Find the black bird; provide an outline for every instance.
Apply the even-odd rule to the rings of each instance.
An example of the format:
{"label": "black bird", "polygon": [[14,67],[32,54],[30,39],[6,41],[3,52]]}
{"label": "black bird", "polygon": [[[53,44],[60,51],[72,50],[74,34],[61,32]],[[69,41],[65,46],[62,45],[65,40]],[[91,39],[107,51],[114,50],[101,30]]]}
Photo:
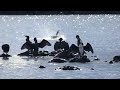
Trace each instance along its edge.
{"label": "black bird", "polygon": [[[90,50],[92,54],[93,53],[94,53],[93,49],[90,43],[87,43],[85,47],[84,45],[84,50],[89,52]],[[74,44],[73,43],[70,47],[70,50],[74,52],[79,52],[79,48]]]}
{"label": "black bird", "polygon": [[3,54],[0,55],[1,58],[2,56],[4,60],[8,60],[10,58],[7,58],[12,56],[10,55],[8,55],[9,50],[10,48],[9,44],[3,44],[2,46]]}
{"label": "black bird", "polygon": [[54,38],[52,39],[57,38],[60,36],[58,36],[59,32],[59,31],[60,30],[57,31],[55,36],[51,36],[51,38]]}
{"label": "black bird", "polygon": [[[39,43],[38,44],[38,48],[44,48],[46,46],[51,46],[51,43],[44,39]],[[34,49],[34,44],[33,43],[29,44],[28,43],[24,43],[21,48],[21,50],[26,49]]]}
{"label": "black bird", "polygon": [[3,44],[2,47],[3,53],[7,53],[6,54],[8,53],[10,48],[9,44]]}
{"label": "black bird", "polygon": [[32,53],[33,51],[32,50],[34,49],[30,48],[33,46],[31,41],[29,39],[31,38],[29,36],[25,36],[26,38],[26,42],[22,45],[21,50],[26,48],[27,49],[29,50],[27,51]]}
{"label": "black bird", "polygon": [[38,44],[39,49],[40,48],[44,48],[46,46],[51,46],[51,43],[48,41],[44,39],[39,43]]}
{"label": "black bird", "polygon": [[59,31],[59,29],[56,34],[56,37],[58,35]]}
{"label": "black bird", "polygon": [[89,52],[90,50],[93,54],[94,53],[93,49],[90,43],[87,43],[85,47],[84,45],[84,50]]}
{"label": "black bird", "polygon": [[39,48],[44,48],[46,46],[51,46],[51,43],[44,39],[39,43],[38,42],[36,36],[34,39],[34,43],[33,43],[29,40],[29,36],[26,36],[26,42],[22,45],[21,50],[26,49],[27,49],[29,50],[23,53],[17,54],[19,55],[23,55],[21,56],[28,55],[28,56],[31,55],[29,56],[34,55],[38,55],[38,52]]}
{"label": "black bird", "polygon": [[60,49],[68,50],[69,48],[69,44],[66,42],[61,40],[64,40],[61,38],[60,37],[59,41],[57,41],[54,45],[54,50],[56,51]]}

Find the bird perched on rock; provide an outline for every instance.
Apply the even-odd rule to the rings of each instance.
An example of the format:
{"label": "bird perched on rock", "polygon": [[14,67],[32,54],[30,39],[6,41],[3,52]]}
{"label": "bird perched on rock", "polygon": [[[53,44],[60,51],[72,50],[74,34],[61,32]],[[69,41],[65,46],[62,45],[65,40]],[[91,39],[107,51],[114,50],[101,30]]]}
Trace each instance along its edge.
{"label": "bird perched on rock", "polygon": [[2,47],[3,53],[4,54],[0,55],[0,57],[11,57],[11,55],[8,55],[8,53],[10,49],[10,48],[9,44],[3,44]]}
{"label": "bird perched on rock", "polygon": [[7,53],[6,54],[8,53],[10,48],[9,44],[3,44],[2,47],[3,53]]}

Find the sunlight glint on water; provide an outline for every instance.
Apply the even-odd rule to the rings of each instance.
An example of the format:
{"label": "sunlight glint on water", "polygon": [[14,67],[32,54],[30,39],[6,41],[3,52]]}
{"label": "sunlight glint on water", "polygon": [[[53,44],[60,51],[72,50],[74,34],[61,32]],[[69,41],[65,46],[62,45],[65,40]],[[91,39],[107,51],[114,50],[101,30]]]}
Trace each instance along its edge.
{"label": "sunlight glint on water", "polygon": [[[10,44],[10,50],[9,54],[14,55],[8,59],[10,60],[4,60],[0,57],[0,73],[1,71],[0,77],[1,79],[5,78],[9,79],[14,78],[20,78],[27,79],[25,78],[38,79],[42,79],[46,78],[53,79],[55,78],[60,79],[66,78],[64,79],[83,79],[81,78],[88,79],[112,79],[110,78],[116,79],[120,78],[120,63],[109,64],[108,61],[112,60],[115,55],[120,55],[120,23],[120,15],[0,15],[0,47],[1,45],[6,43]],[[49,52],[54,50],[53,46],[54,46],[55,41],[56,41],[60,38],[54,39],[52,39],[51,36],[54,36],[58,30],[60,31],[59,36],[69,43],[69,45],[74,44],[76,44],[76,40],[75,36],[78,34],[81,38],[85,46],[88,41],[91,45],[92,45],[95,52],[93,56],[96,55],[99,59],[100,57],[100,61],[93,61],[94,57],[90,57],[93,55],[90,53],[88,53],[88,56],[92,62],[84,64],[80,63],[72,63],[52,64],[47,62],[53,58],[54,57],[42,57],[36,58],[20,57],[16,55],[18,54],[25,51],[20,49],[22,45],[25,41],[25,35],[29,35],[32,42],[34,37],[37,37],[39,43],[42,39],[46,39],[50,41],[52,45],[51,47],[47,46],[44,48],[38,50],[48,50]],[[55,70],[55,68],[61,67],[64,65],[68,65],[77,66],[81,68],[81,70],[77,71],[65,71]],[[42,65],[46,67],[47,68],[41,69],[39,67],[40,65]],[[0,49],[0,53],[2,54],[2,49]],[[91,68],[95,68],[92,71]]]}

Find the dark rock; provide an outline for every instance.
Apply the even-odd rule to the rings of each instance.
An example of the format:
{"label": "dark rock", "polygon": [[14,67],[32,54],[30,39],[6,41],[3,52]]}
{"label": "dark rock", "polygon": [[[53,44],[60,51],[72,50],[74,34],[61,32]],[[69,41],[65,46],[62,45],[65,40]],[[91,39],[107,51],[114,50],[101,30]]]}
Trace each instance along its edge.
{"label": "dark rock", "polygon": [[120,60],[120,56],[116,56],[114,57],[113,58],[114,63],[115,62],[119,62]]}
{"label": "dark rock", "polygon": [[40,51],[39,50],[38,54],[33,54],[27,51],[24,52],[17,55],[20,56],[48,56],[49,54],[49,52],[47,51],[42,51],[44,52]]}
{"label": "dark rock", "polygon": [[106,60],[105,62],[107,62]]}
{"label": "dark rock", "polygon": [[11,55],[7,54],[1,54],[0,57],[6,58],[7,57],[11,57]]}
{"label": "dark rock", "polygon": [[62,68],[58,68],[58,69],[65,70],[80,70],[80,68],[72,66],[63,66]]}
{"label": "dark rock", "polygon": [[109,64],[113,64],[113,61],[110,61]]}
{"label": "dark rock", "polygon": [[63,51],[60,50],[56,50],[58,51],[53,51],[49,53],[49,56],[54,56],[59,53]]}
{"label": "dark rock", "polygon": [[30,53],[27,51],[24,52],[17,55],[20,56],[32,56],[32,53]]}
{"label": "dark rock", "polygon": [[39,68],[46,68],[44,66],[40,66]]}
{"label": "dark rock", "polygon": [[86,57],[88,56],[84,56],[80,58],[73,58],[68,61],[71,62],[79,62],[83,63],[90,62],[90,60]]}
{"label": "dark rock", "polygon": [[56,54],[55,56],[56,58],[60,58],[67,59],[67,60],[74,57],[74,54],[68,50],[65,50],[61,52]]}
{"label": "dark rock", "polygon": [[92,67],[91,70],[94,70]]}
{"label": "dark rock", "polygon": [[49,63],[53,63],[51,62],[57,63],[61,63],[68,62],[64,59],[59,58],[55,58],[48,62]]}
{"label": "dark rock", "polygon": [[96,58],[93,60],[99,61],[101,59]]}

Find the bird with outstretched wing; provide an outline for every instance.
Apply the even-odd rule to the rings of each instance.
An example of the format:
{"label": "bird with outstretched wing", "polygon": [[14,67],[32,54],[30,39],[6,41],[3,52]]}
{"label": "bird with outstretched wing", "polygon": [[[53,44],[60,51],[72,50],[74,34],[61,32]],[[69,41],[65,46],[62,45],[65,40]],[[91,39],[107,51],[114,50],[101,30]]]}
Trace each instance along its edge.
{"label": "bird with outstretched wing", "polygon": [[[24,43],[21,48],[21,50],[26,49],[34,49],[36,45],[33,43]],[[44,48],[46,46],[51,46],[51,43],[44,39],[39,43],[38,44],[38,48]]]}
{"label": "bird with outstretched wing", "polygon": [[90,43],[87,43],[85,47],[84,45],[84,50],[89,52],[90,50],[93,54],[94,53],[93,49]]}
{"label": "bird with outstretched wing", "polygon": [[39,43],[38,44],[39,49],[40,48],[44,48],[46,46],[51,46],[51,43],[48,41],[44,39]]}
{"label": "bird with outstretched wing", "polygon": [[[93,49],[90,43],[87,43],[86,46],[83,46],[85,51],[89,51],[87,52],[91,51],[91,53],[94,53]],[[79,50],[78,46],[77,46],[74,44],[73,43],[70,47],[70,50],[74,52],[79,52]]]}
{"label": "bird with outstretched wing", "polygon": [[56,51],[60,49],[68,50],[69,48],[69,44],[68,43],[64,41],[60,42],[57,41],[54,45],[54,50]]}
{"label": "bird with outstretched wing", "polygon": [[79,52],[79,50],[78,46],[77,46],[74,44],[71,45],[69,50],[73,52]]}
{"label": "bird with outstretched wing", "polygon": [[30,43],[32,44],[24,43],[21,48],[21,50],[26,49],[32,49],[33,45],[34,44]]}

